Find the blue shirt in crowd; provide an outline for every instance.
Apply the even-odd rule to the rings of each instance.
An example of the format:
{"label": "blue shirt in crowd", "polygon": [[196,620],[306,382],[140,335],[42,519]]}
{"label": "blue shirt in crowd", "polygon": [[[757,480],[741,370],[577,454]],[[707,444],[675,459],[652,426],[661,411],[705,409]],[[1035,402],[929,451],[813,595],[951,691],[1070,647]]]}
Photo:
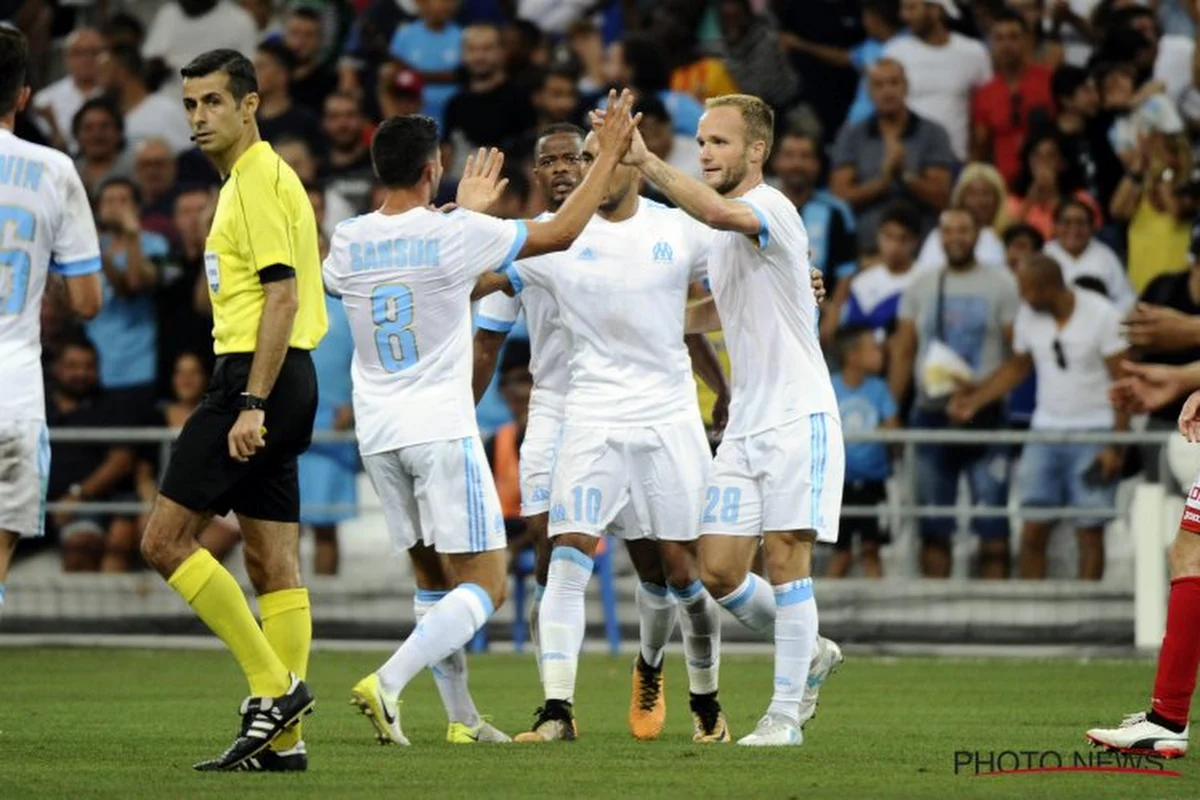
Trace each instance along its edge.
{"label": "blue shirt in crowd", "polygon": [[[867,376],[863,383],[856,387],[848,386],[839,372],[832,379],[841,417],[843,430],[847,432],[861,432],[878,430],[884,421],[897,417],[898,409],[885,381],[878,376]],[[887,479],[891,472],[890,461],[886,444],[880,443],[852,442],[845,445],[846,459],[845,481],[849,483],[865,481],[882,481]]]}
{"label": "blue shirt in crowd", "polygon": [[810,250],[814,256],[814,265],[831,283],[834,277],[839,279],[853,273],[857,267],[857,245],[854,214],[849,205],[828,191],[818,189],[800,211],[808,236]]}
{"label": "blue shirt in crowd", "polygon": [[[99,314],[86,324],[87,335],[96,347],[100,360],[100,383],[106,389],[119,389],[155,383],[157,363],[157,335],[155,303],[152,292],[143,292],[131,297],[119,296],[102,273],[102,307]],[[169,244],[160,234],[143,231],[139,237],[143,258],[148,261],[161,263],[168,256]],[[112,258],[112,267],[123,272],[127,267],[127,254],[119,253]],[[100,240],[102,251],[109,246],[112,237],[106,234]]]}
{"label": "blue shirt in crowd", "polygon": [[328,320],[328,329],[318,346],[311,352],[318,385],[318,408],[314,429],[332,429],[335,411],[339,407],[352,405],[351,364],[354,350],[350,326],[341,300],[326,296],[325,301]]}
{"label": "blue shirt in crowd", "polygon": [[[461,65],[462,42],[462,29],[454,23],[449,23],[440,31],[431,31],[420,20],[398,27],[389,46],[390,54],[422,72],[440,72],[456,70]],[[457,86],[452,84],[426,84],[422,94],[423,104],[422,113],[435,119],[441,128],[444,124],[445,109],[450,99],[457,91]]]}
{"label": "blue shirt in crowd", "polygon": [[861,74],[856,94],[848,113],[846,123],[851,124],[861,123],[873,115],[875,110],[868,88],[869,81],[867,73],[872,66],[882,58],[886,43],[873,39],[867,39],[850,50],[850,60],[853,67]]}

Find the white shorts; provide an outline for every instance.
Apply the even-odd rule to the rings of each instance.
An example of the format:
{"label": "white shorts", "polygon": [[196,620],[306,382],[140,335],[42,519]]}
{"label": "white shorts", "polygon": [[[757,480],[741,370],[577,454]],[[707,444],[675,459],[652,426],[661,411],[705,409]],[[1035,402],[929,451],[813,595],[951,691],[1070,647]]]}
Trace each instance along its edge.
{"label": "white shorts", "polygon": [[521,494],[521,515],[526,518],[549,512],[550,507],[551,481],[562,437],[563,423],[561,413],[541,410],[531,405],[525,435],[520,448],[519,459]]}
{"label": "white shorts", "polygon": [[50,447],[47,427],[43,421],[37,420],[0,421],[0,529],[25,538],[41,537],[44,532],[45,507],[50,471]]}
{"label": "white shorts", "polygon": [[711,452],[699,416],[691,419],[644,427],[589,427],[567,424],[553,479],[549,532],[551,537],[565,533],[581,533],[598,537],[607,530],[624,539],[649,537],[662,540],[693,541],[698,535],[700,506],[706,481]]}
{"label": "white shorts", "polygon": [[507,538],[501,506],[480,437],[476,434],[462,439],[418,444],[383,453],[363,456],[364,467],[383,506],[385,520],[396,552],[406,551],[421,542],[444,554],[477,553],[504,548]]}
{"label": "white shorts", "polygon": [[758,536],[765,532],[815,530],[819,542],[837,542],[845,467],[845,452],[840,422],[836,416],[822,413],[802,418],[778,428],[722,442],[715,457],[702,511],[701,534]]}

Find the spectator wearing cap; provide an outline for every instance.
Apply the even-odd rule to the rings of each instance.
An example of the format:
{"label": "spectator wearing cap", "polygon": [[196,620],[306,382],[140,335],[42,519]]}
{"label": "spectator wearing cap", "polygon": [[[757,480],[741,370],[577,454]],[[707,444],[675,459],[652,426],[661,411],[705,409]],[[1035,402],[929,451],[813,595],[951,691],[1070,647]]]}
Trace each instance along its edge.
{"label": "spectator wearing cap", "polygon": [[387,62],[380,67],[377,85],[377,101],[382,119],[420,113],[422,109],[422,95],[424,88],[424,83],[419,73],[411,69],[398,67],[394,62]]}
{"label": "spectator wearing cap", "polygon": [[291,51],[280,41],[270,40],[260,44],[254,58],[254,62],[258,83],[259,104],[256,116],[260,135],[263,140],[274,143],[284,135],[301,137],[315,149],[321,145],[321,139],[317,115],[312,109],[294,103],[289,79],[295,67],[295,59]]}
{"label": "spectator wearing cap", "polygon": [[142,140],[134,150],[132,175],[142,192],[141,217],[143,229],[163,236],[172,241],[177,237],[172,221],[177,168],[170,145],[163,138],[151,137]]}
{"label": "spectator wearing cap", "polygon": [[718,11],[723,47],[721,51],[734,78],[742,92],[760,97],[776,108],[786,108],[794,103],[800,90],[800,82],[780,43],[780,34],[774,19],[766,15],[753,13],[749,0],[720,0]]}
{"label": "spectator wearing cap", "polygon": [[124,130],[127,147],[134,148],[143,139],[154,136],[163,138],[169,143],[175,155],[192,147],[190,125],[177,104],[162,94],[150,92],[143,77],[144,65],[138,50],[128,46],[111,47],[101,58],[101,74],[106,88],[116,99],[124,118]]}
{"label": "spectator wearing cap", "polygon": [[[1004,248],[999,236],[1008,225],[1006,209],[1007,191],[1004,180],[998,171],[988,163],[971,163],[966,166],[959,175],[952,191],[950,203],[951,207],[964,208],[974,216],[980,232],[975,252],[976,260],[981,264],[999,267],[1005,265]],[[945,252],[941,239],[940,229],[935,228],[925,239],[917,258],[916,270],[938,269],[945,265]]]}
{"label": "spectator wearing cap", "polygon": [[[529,96],[513,83],[505,69],[499,29],[492,24],[475,24],[463,31],[463,58],[467,81],[463,89],[448,102],[442,140],[461,158],[465,158],[468,149],[484,146],[499,146],[517,138],[535,124],[536,119]],[[449,157],[446,163],[455,163]]]}
{"label": "spectator wearing cap", "polygon": [[235,50],[248,57],[252,57],[258,40],[258,31],[254,19],[236,3],[229,0],[172,0],[160,6],[152,21],[141,50],[142,56],[148,61],[162,62],[173,85],[178,85],[178,70],[200,54],[210,50],[226,48]]}
{"label": "spectator wearing cap", "polygon": [[40,130],[57,148],[73,153],[76,144],[71,128],[71,121],[85,101],[99,95],[104,90],[100,84],[99,59],[104,49],[104,41],[99,32],[91,28],[78,28],[68,35],[64,46],[66,75],[38,91],[30,102]]}
{"label": "spectator wearing cap", "polygon": [[953,152],[958,160],[965,161],[971,151],[970,143],[971,97],[973,92],[993,79],[991,56],[980,42],[950,31],[947,21],[960,18],[961,14],[953,0],[901,0],[901,16],[913,35],[894,38],[885,49],[885,55],[903,65],[910,85],[909,105],[914,112],[941,125],[947,132]]}
{"label": "spectator wearing cap", "polygon": [[283,42],[294,58],[294,62],[290,77],[290,95],[297,104],[308,108],[315,114],[321,114],[327,97],[338,89],[338,78],[336,72],[322,60],[324,40],[323,21],[321,13],[307,6],[298,6],[291,9],[285,21]]}
{"label": "spectator wearing cap", "polygon": [[124,141],[124,120],[118,108],[107,98],[98,97],[85,102],[72,120],[72,133],[78,144],[78,153],[75,159],[76,168],[90,194],[94,194],[96,187],[108,178],[119,176],[126,177],[131,173],[132,161]]}
{"label": "spectator wearing cap", "polygon": [[866,38],[851,48],[839,48],[826,43],[809,40],[789,31],[780,33],[780,44],[787,50],[804,54],[834,67],[855,69],[861,76],[854,99],[845,121],[852,124],[863,121],[874,113],[874,106],[870,99],[867,72],[883,55],[886,45],[904,28],[897,14],[898,9],[894,0],[865,0],[862,4],[861,19]]}
{"label": "spectator wearing cap", "polygon": [[972,152],[974,161],[994,164],[1007,183],[1012,184],[1020,169],[1020,147],[1029,130],[1031,117],[1038,115],[1049,117],[1053,112],[1051,93],[1051,73],[1049,69],[1030,60],[1031,36],[1024,17],[1012,10],[1006,10],[996,16],[988,34],[996,75],[975,92],[972,104],[972,122],[974,129]]}
{"label": "spectator wearing cap", "polygon": [[1066,282],[1077,285],[1082,279],[1091,279],[1090,284],[1099,290],[1124,313],[1131,308],[1136,297],[1122,263],[1114,251],[1093,235],[1096,221],[1093,207],[1079,199],[1067,198],[1056,209],[1054,221],[1054,240],[1045,245],[1044,254],[1054,259],[1059,264]]}
{"label": "spectator wearing cap", "polygon": [[[675,132],[672,119],[664,104],[654,95],[642,95],[637,101],[634,112],[643,114],[639,129],[648,149],[653,153],[683,173],[702,180],[703,170],[700,163],[700,149],[694,137],[689,137]],[[651,190],[651,185],[647,180],[646,188]]]}
{"label": "spectator wearing cap", "polygon": [[932,228],[937,214],[949,202],[954,156],[946,132],[940,125],[915,113],[906,105],[908,85],[903,65],[890,58],[883,58],[869,71],[870,91],[877,113],[863,122],[844,126],[838,135],[832,153],[831,190],[856,212],[859,247],[869,253],[875,245],[878,223],[886,208],[896,200],[906,200],[922,211],[924,231]]}
{"label": "spectator wearing cap", "polygon": [[142,230],[139,214],[140,190],[130,179],[117,177],[106,180],[96,191],[96,215],[101,247],[103,306],[99,314],[86,324],[86,331],[100,353],[100,380],[105,389],[126,403],[135,416],[149,413],[155,398],[157,331],[154,289],[169,253],[169,244],[163,236]]}
{"label": "spectator wearing cap", "polygon": [[801,130],[788,130],[776,143],[770,166],[779,180],[779,188],[798,210],[805,224],[814,266],[822,271],[828,292],[834,292],[840,280],[852,273],[857,265],[857,249],[854,213],[845,202],[819,185],[822,170],[820,145],[817,138]]}
{"label": "spectator wearing cap", "polygon": [[369,129],[359,101],[353,94],[336,93],[326,98],[322,126],[328,146],[326,157],[318,171],[318,183],[346,198],[358,214],[366,210],[375,175],[369,150]]}
{"label": "spectator wearing cap", "polygon": [[447,103],[457,91],[457,71],[462,64],[463,50],[463,31],[453,20],[459,8],[459,0],[427,0],[418,5],[419,19],[400,26],[395,31],[389,47],[390,57],[402,67],[418,71],[424,83],[423,104],[422,112],[443,124]]}

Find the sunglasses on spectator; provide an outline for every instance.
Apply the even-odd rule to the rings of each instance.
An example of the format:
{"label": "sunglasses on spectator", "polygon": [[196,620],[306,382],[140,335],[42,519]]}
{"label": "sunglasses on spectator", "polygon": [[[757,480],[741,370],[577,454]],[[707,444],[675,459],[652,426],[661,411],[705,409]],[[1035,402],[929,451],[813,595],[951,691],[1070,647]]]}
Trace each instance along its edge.
{"label": "sunglasses on spectator", "polygon": [[1052,345],[1057,365],[1060,370],[1067,370],[1067,362],[1064,349],[1060,340],[1056,338],[1053,342]]}

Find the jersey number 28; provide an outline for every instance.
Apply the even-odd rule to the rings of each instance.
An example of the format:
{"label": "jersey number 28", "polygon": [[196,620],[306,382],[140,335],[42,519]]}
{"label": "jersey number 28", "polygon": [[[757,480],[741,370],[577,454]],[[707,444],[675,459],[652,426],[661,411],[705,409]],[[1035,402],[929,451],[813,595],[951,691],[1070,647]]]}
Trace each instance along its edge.
{"label": "jersey number 28", "polygon": [[33,243],[37,219],[31,211],[18,206],[0,206],[0,316],[20,314],[24,308],[31,268],[31,256],[27,249],[15,246],[19,242]]}
{"label": "jersey number 28", "polygon": [[371,294],[372,320],[375,326],[375,340],[381,364],[388,373],[401,372],[417,363],[419,356],[415,335],[411,327],[413,323],[413,297],[408,287],[400,284],[383,284],[375,287]]}

